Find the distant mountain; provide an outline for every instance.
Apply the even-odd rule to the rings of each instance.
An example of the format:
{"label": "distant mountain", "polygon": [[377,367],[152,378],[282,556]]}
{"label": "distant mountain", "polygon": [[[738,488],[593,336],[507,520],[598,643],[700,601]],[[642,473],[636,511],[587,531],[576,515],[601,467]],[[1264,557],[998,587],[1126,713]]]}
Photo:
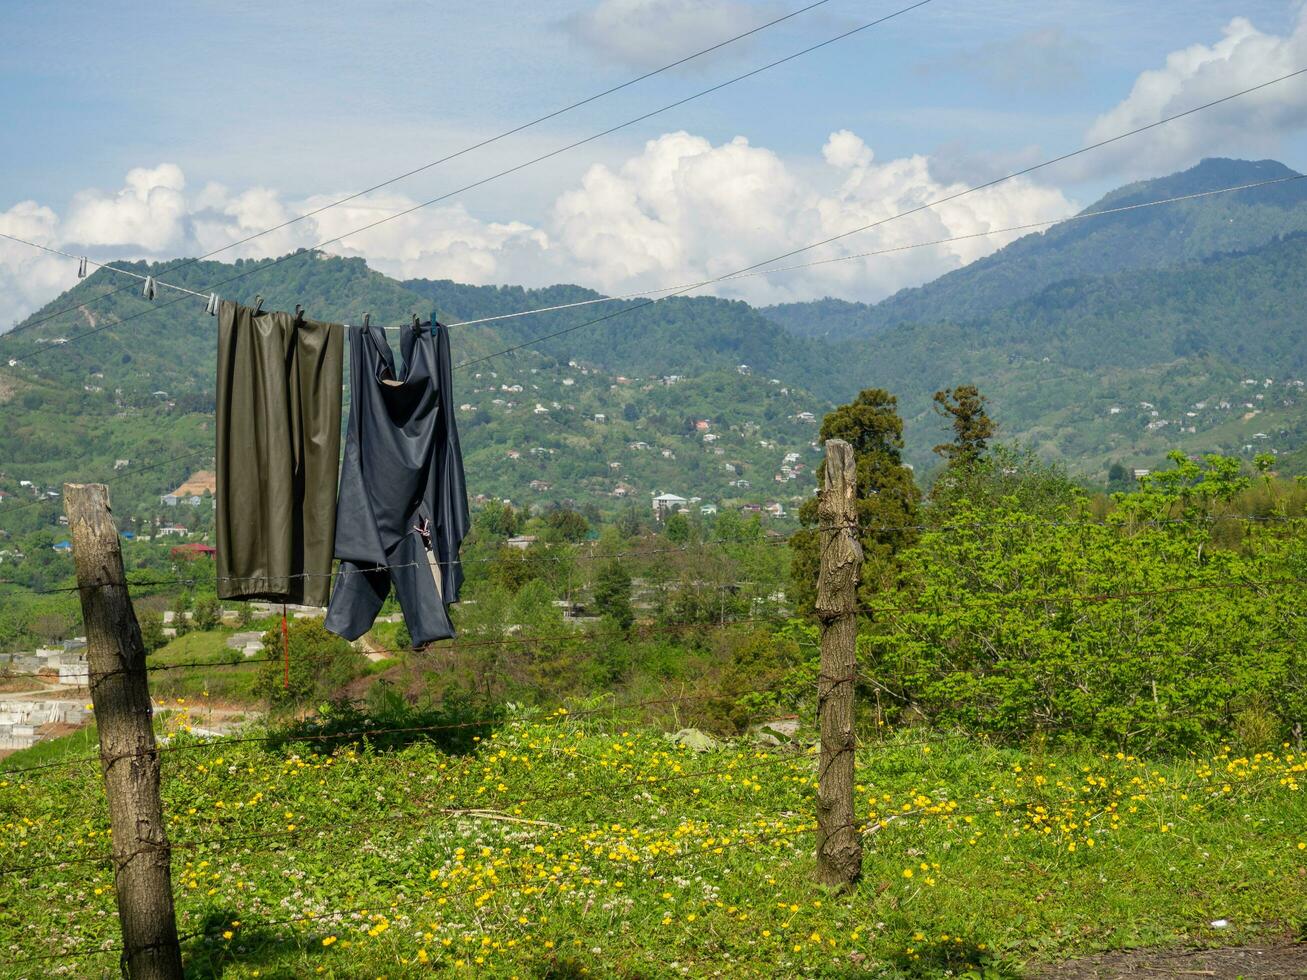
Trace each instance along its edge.
{"label": "distant mountain", "polygon": [[[760,311],[798,336],[838,339],[869,336],[877,330],[902,323],[969,322],[1026,299],[1056,282],[1140,270],[1176,268],[1222,253],[1246,250],[1280,236],[1307,229],[1307,180],[1294,181],[1056,225],[1046,231],[1025,236],[994,253],[919,287],[905,289],[875,305],[829,300],[771,306]],[[1209,159],[1188,170],[1170,176],[1137,182],[1114,190],[1081,213],[1089,213],[1297,175],[1280,162]]]}

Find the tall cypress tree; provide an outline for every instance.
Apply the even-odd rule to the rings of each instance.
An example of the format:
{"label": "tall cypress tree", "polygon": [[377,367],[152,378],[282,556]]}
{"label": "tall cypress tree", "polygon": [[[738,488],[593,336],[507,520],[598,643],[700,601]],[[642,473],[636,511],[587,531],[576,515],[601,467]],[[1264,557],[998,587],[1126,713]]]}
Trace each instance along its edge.
{"label": "tall cypress tree", "polygon": [[996,433],[997,427],[985,410],[986,399],[974,385],[961,385],[954,388],[937,391],[933,396],[934,408],[937,414],[949,420],[954,433],[954,441],[933,446],[933,451],[946,459],[949,468],[974,466],[985,454],[989,441]]}
{"label": "tall cypress tree", "polygon": [[[859,537],[865,554],[859,597],[865,605],[893,576],[896,554],[916,540],[921,495],[915,483],[912,470],[902,463],[903,424],[897,410],[897,398],[881,388],[864,389],[851,404],[838,408],[825,417],[820,432],[821,440],[840,438],[853,445],[857,471]],[[820,532],[818,526],[816,498],[806,501],[798,511],[802,528],[791,537],[791,597],[798,612],[805,615],[812,614],[819,563]],[[824,476],[824,462],[816,468],[819,487]]]}

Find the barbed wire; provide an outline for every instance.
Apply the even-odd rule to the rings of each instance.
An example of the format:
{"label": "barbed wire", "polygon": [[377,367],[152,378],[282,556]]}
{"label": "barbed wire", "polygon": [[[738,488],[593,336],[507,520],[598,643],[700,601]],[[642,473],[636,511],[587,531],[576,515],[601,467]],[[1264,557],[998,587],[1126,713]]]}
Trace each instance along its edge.
{"label": "barbed wire", "polygon": [[[894,823],[925,814],[952,817],[999,815],[1019,812],[1027,814],[1035,807],[1084,802],[1080,800],[1053,800],[1043,797],[1019,801],[989,801],[970,809],[956,807],[945,813],[937,813],[952,800],[932,798],[929,804],[871,819],[855,820],[852,825],[861,833],[871,830],[879,831]],[[251,920],[243,913],[238,913],[241,926],[246,931],[363,915],[383,909],[390,911],[430,904],[435,897],[423,895],[372,901],[363,905],[273,919]],[[650,863],[673,864],[692,859],[719,856],[726,851],[739,847],[771,843],[815,832],[820,828],[816,821],[801,821],[796,827],[762,834],[743,829],[727,843],[716,842],[677,853],[659,852]],[[520,883],[539,881],[550,887],[578,879],[604,878],[591,868],[540,878],[541,868],[532,874],[504,876]],[[121,946],[99,946],[39,955],[11,961],[20,963],[98,955],[123,951]],[[1188,797],[1196,792],[1192,785],[1180,785],[1150,793],[1144,799]],[[1243,781],[1238,786],[1240,794],[1274,785],[1277,777],[1268,777],[1264,782]],[[218,925],[209,925],[178,937],[181,942],[211,935]],[[1212,800],[1230,799],[1234,793],[1211,793]],[[1133,800],[1139,793],[1125,794],[1118,790],[1118,798]],[[832,834],[847,829],[847,825],[829,829]],[[1100,813],[1111,812],[1109,807],[1100,807]],[[649,870],[650,875],[658,874],[657,870]]]}
{"label": "barbed wire", "polygon": [[[794,533],[852,529],[861,534],[946,532],[1027,527],[1100,527],[1128,531],[1142,528],[1234,522],[1253,524],[1294,524],[1307,522],[1307,515],[1261,515],[1221,514],[1159,519],[1132,520],[1125,516],[1114,520],[1022,518],[980,522],[953,522],[942,524],[856,525],[826,525],[800,526]],[[536,546],[520,549],[502,545],[509,552],[522,554],[525,562],[568,563],[578,561],[632,559],[678,554],[692,555],[705,548],[735,548],[789,546],[793,542],[791,535],[750,540],[707,539],[671,548],[632,548],[610,552],[578,551],[563,555],[540,554]],[[441,560],[433,556],[430,560],[376,565],[354,569],[338,568],[330,572],[299,572],[280,576],[287,579],[330,578],[423,566],[434,567],[503,563],[507,556],[501,555]],[[194,586],[208,584],[208,578],[127,581],[127,587],[150,587],[164,585]],[[46,595],[71,593],[101,586],[91,584],[43,589],[21,589],[16,594]],[[243,581],[240,576],[216,576],[214,581]],[[2,586],[20,586],[25,583],[14,580],[0,580]],[[565,544],[545,544],[544,548],[565,548],[578,546]]]}

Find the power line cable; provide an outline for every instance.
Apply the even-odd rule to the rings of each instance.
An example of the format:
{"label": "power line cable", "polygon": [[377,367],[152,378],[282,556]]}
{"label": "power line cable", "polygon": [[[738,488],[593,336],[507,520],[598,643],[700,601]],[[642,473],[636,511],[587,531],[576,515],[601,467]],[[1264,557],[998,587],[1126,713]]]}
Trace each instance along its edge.
{"label": "power line cable", "polygon": [[[850,236],[929,209],[1067,160],[1258,91],[1306,73],[1305,67],[1136,128],[1083,146],[1045,161],[894,214],[755,263],[709,281],[671,292],[671,297],[701,286],[723,281]],[[460,369],[532,346],[652,305],[659,300],[650,299],[630,307],[549,333],[509,347],[498,352],[469,360],[455,366]]]}
{"label": "power line cable", "polygon": [[[186,260],[163,271],[162,275],[169,275],[226,251],[297,223],[475,151],[676,68],[822,6],[831,0],[817,0],[809,4],[686,56],[538,117],[390,178],[237,240],[193,259]],[[86,304],[68,307],[26,324],[19,329],[26,330]],[[125,286],[94,298],[91,303],[131,287]],[[2,236],[39,248],[46,247],[7,235]],[[53,249],[46,249],[76,260],[83,258]],[[156,277],[157,284],[176,289],[182,289]],[[114,271],[132,275],[141,280],[147,278],[115,267]],[[103,267],[101,263],[88,261],[91,265]],[[207,298],[201,293],[192,293],[201,298]]]}
{"label": "power line cable", "polygon": [[773,268],[732,275],[722,279],[710,279],[615,296],[606,296],[580,301],[449,323],[448,327],[476,325],[603,303],[641,298],[655,293],[687,291],[707,285],[816,267],[836,263],[977,239],[997,235],[1039,229],[1086,219],[1114,215],[1142,209],[1182,202],[1307,178],[1307,173],[1294,175],[1096,211],[1086,211],[1060,218],[976,232],[845,255],[777,268]]}
{"label": "power line cable", "polygon": [[[634,117],[594,134],[572,142],[476,181],[336,236],[319,242],[314,245],[253,267],[222,280],[212,286],[210,292],[237,280],[305,255],[312,256],[318,249],[392,221],[519,171],[696,100],[874,27],[927,4],[933,0],[919,0],[912,4],[812,45],[666,105]],[[153,311],[145,310],[99,328],[95,328],[71,338],[69,342]],[[38,349],[24,356],[28,358],[41,353],[46,349]],[[164,304],[154,309],[162,309],[171,304]],[[182,297],[172,303],[191,297]]]}

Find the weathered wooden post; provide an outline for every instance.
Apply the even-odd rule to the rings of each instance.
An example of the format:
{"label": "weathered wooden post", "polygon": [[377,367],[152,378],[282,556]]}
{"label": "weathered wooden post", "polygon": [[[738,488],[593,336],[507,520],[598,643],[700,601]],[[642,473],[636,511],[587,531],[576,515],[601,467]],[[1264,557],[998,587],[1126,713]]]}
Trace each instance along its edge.
{"label": "weathered wooden post", "polygon": [[134,980],[180,980],[183,974],[171,886],[170,853],[160,799],[160,762],[152,726],[152,707],[148,689],[144,646],[127,589],[117,529],[111,518],[107,488],[101,484],[64,484],[64,496],[86,635],[90,691],[99,735],[101,764],[110,817],[116,896],[124,948],[122,962],[125,973]]}
{"label": "weathered wooden post", "polygon": [[818,682],[818,718],[820,745],[818,792],[817,878],[822,884],[847,888],[854,884],[861,875],[862,848],[854,823],[855,740],[853,722],[857,628],[857,592],[863,555],[857,532],[856,489],[856,461],[851,444],[834,438],[825,443],[826,458],[818,505],[820,544],[820,567],[815,606],[821,625],[820,675]]}

